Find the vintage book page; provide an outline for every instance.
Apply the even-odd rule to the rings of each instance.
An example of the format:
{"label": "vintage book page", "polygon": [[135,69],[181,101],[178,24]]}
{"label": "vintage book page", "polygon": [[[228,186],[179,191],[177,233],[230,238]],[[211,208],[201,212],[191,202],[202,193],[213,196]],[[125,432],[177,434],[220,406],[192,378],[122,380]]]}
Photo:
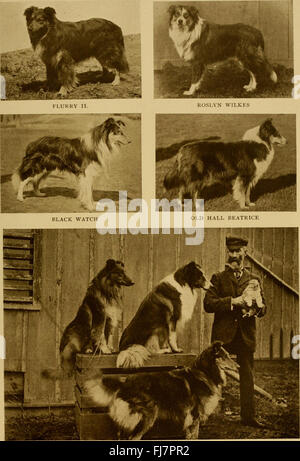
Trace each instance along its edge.
{"label": "vintage book page", "polygon": [[0,386],[0,440],[181,440],[299,440],[299,183],[300,5],[296,0],[205,0],[190,1],[140,0],[72,0],[0,1],[0,65],[1,89],[0,112],[1,197]]}

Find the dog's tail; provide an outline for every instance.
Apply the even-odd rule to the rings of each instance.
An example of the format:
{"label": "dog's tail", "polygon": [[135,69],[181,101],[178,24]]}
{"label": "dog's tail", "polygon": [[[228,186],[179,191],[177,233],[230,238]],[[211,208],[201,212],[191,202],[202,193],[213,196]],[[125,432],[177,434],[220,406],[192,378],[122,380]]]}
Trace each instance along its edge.
{"label": "dog's tail", "polygon": [[149,351],[142,345],[134,344],[119,353],[117,359],[117,367],[124,368],[138,368],[143,366],[145,362],[149,359],[151,355]]}
{"label": "dog's tail", "polygon": [[18,192],[21,181],[21,178],[20,173],[18,168],[12,175],[11,177],[11,181],[13,188],[16,193]]}
{"label": "dog's tail", "polygon": [[107,407],[110,405],[116,392],[119,390],[122,385],[121,377],[106,377],[98,374],[98,376],[89,378],[86,380],[82,387],[85,394],[95,403],[100,406]]}
{"label": "dog's tail", "polygon": [[179,170],[178,160],[176,160],[171,170],[165,176],[163,184],[166,190],[169,190],[179,186],[182,185],[182,178],[180,177]]}

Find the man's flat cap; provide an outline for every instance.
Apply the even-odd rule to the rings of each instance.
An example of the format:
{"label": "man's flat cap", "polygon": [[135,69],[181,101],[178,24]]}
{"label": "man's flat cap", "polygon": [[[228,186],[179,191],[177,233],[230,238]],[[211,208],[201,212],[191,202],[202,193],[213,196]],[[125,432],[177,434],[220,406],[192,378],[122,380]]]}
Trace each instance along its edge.
{"label": "man's flat cap", "polygon": [[229,250],[239,249],[242,247],[247,246],[248,242],[248,240],[240,237],[234,236],[227,236],[226,239],[226,245]]}

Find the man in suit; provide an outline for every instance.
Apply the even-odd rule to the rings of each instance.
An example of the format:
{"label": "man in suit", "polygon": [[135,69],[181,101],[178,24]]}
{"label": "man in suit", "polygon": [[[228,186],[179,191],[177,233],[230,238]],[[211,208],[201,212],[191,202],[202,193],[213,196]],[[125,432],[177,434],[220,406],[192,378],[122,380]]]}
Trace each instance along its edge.
{"label": "man in suit", "polygon": [[[254,380],[253,373],[254,355],[256,343],[256,321],[255,317],[261,317],[265,315],[266,311],[266,307],[264,298],[262,293],[263,307],[256,310],[256,315],[254,316],[247,306],[244,299],[243,292],[251,279],[260,279],[248,270],[244,265],[248,241],[243,238],[232,236],[226,237],[227,257],[227,264],[225,270],[217,273],[212,276],[211,281],[212,286],[206,293],[204,301],[204,310],[209,313],[214,313],[214,320],[212,330],[212,341],[216,340],[220,340],[224,343],[224,347],[231,353],[236,354],[239,365],[240,383],[241,424],[256,427],[264,427],[255,417],[254,396]],[[246,310],[250,316],[245,315]]]}

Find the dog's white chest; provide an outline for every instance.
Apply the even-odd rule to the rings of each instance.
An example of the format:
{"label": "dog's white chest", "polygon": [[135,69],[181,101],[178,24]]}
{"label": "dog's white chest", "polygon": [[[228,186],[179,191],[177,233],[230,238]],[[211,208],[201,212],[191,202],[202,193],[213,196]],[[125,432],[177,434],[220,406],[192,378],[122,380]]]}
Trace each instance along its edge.
{"label": "dog's white chest", "polygon": [[192,31],[185,31],[179,30],[175,27],[169,29],[169,36],[173,41],[176,49],[180,57],[186,61],[191,61],[194,57],[194,53],[192,47],[191,49],[193,43],[200,38],[202,29],[202,24],[203,22],[200,18],[198,22]]}
{"label": "dog's white chest", "polygon": [[274,148],[272,147],[267,156],[266,159],[262,160],[263,161],[254,160],[254,162],[256,169],[255,177],[254,181],[257,182],[263,175],[266,172],[270,165],[273,160],[274,156]]}
{"label": "dog's white chest", "polygon": [[204,412],[204,417],[206,418],[210,416],[210,415],[214,413],[219,403],[220,396],[216,393],[211,396],[206,398],[203,400]]}
{"label": "dog's white chest", "polygon": [[120,320],[121,322],[121,308],[116,304],[110,304],[105,307],[105,312],[108,318],[110,318],[113,327],[117,327],[119,322]]}
{"label": "dog's white chest", "polygon": [[171,285],[177,290],[180,295],[181,305],[181,317],[179,320],[183,322],[183,323],[191,319],[197,299],[198,295],[196,291],[192,291],[188,284],[182,286],[176,281],[173,274],[166,277],[163,281]]}
{"label": "dog's white chest", "polygon": [[44,49],[43,45],[39,42],[35,48],[34,51],[35,56],[38,58],[42,59],[43,57]]}
{"label": "dog's white chest", "polygon": [[182,306],[181,313],[181,318],[182,322],[185,322],[191,319],[197,299],[198,295],[196,291],[192,291],[189,286],[186,286],[182,288],[181,297]]}

